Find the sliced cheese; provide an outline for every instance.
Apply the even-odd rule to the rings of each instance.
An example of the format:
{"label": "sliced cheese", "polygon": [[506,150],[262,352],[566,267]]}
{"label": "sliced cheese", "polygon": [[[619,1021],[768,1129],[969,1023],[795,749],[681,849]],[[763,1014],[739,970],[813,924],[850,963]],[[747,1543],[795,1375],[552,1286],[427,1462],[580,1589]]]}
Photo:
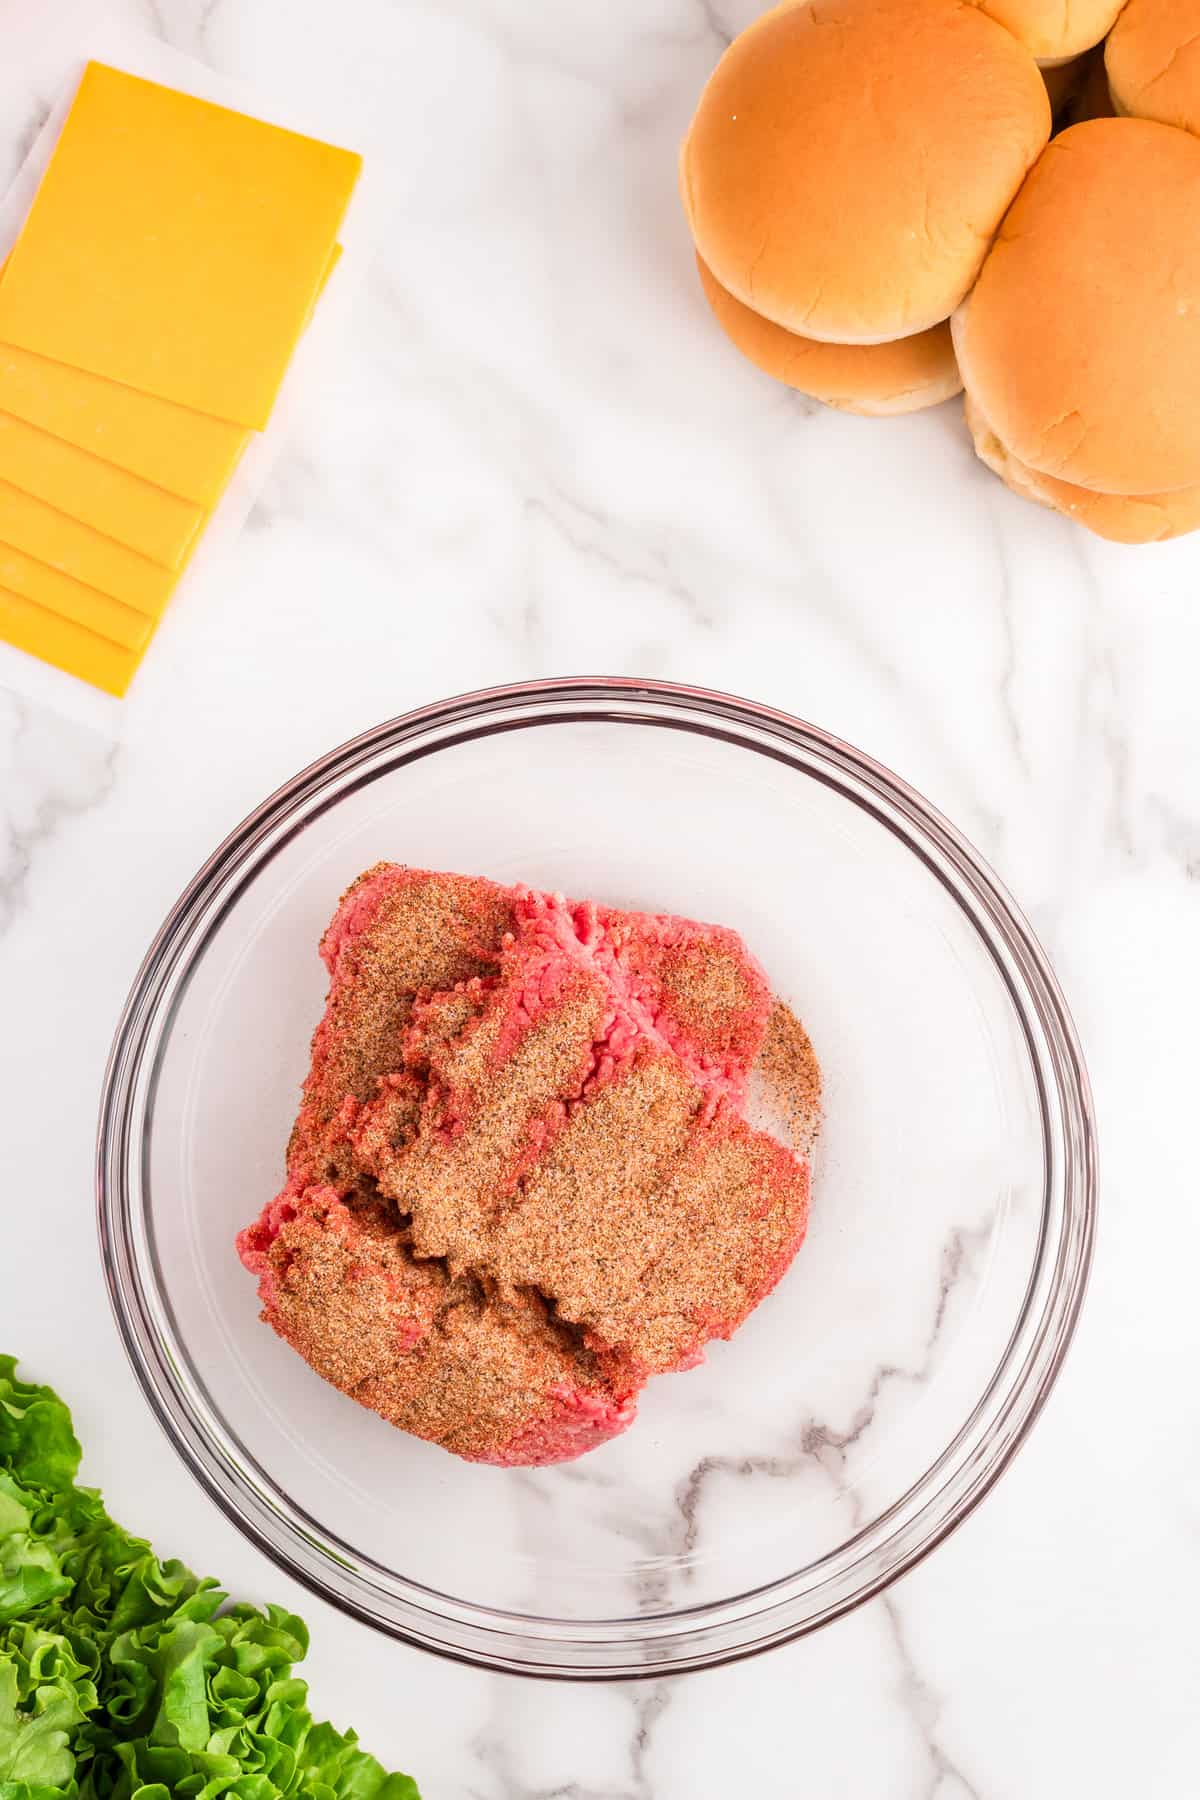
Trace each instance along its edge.
{"label": "sliced cheese", "polygon": [[357,155],[91,62],[0,285],[0,340],[245,427],[264,427],[283,373],[318,294],[362,160]]}
{"label": "sliced cheese", "polygon": [[181,565],[190,550],[204,517],[202,509],[12,416],[0,412],[0,478],[170,569]]}
{"label": "sliced cheese", "polygon": [[0,541],[0,587],[63,617],[129,650],[141,651],[154,633],[155,621],[143,614]]}
{"label": "sliced cheese", "polygon": [[217,503],[252,433],[243,428],[181,407],[14,346],[0,345],[0,410],[208,511]]}
{"label": "sliced cheese", "polygon": [[124,694],[140,660],[140,652],[129,650],[6,589],[0,588],[0,637],[20,649],[118,697]]}
{"label": "sliced cheese", "polygon": [[[253,432],[14,346],[0,344],[0,413],[7,413],[210,512],[218,503]],[[335,243],[317,297],[318,301],[343,252]]]}
{"label": "sliced cheese", "polygon": [[0,479],[0,540],[82,583],[112,597],[152,619],[160,618],[178,578],[178,572],[165,569]]}

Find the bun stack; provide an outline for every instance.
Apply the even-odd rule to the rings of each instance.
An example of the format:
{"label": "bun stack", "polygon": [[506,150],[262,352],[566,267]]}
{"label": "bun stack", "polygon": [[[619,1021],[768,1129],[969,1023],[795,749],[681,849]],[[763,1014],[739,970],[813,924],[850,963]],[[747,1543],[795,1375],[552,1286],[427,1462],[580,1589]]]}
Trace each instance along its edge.
{"label": "bun stack", "polygon": [[[1200,0],[1024,0],[797,0],[767,13],[730,45],[705,89],[681,151],[681,187],[704,293],[723,333],[757,368],[818,400],[851,412],[884,416],[940,404],[966,387],[966,416],[979,458],[1013,490],[1111,540],[1140,544],[1200,528]],[[1052,95],[1064,128],[1052,138]]]}

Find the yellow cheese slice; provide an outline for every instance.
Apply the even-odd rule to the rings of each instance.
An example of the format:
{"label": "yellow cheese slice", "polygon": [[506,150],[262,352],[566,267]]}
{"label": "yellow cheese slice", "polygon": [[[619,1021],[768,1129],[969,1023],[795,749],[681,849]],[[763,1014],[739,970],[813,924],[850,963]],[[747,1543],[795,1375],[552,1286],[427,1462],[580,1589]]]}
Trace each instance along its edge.
{"label": "yellow cheese slice", "polygon": [[185,559],[204,517],[202,509],[12,416],[0,412],[0,478],[170,569],[179,566]]}
{"label": "yellow cheese slice", "polygon": [[362,159],[357,155],[91,62],[0,285],[0,340],[236,424],[261,429],[320,287]]}
{"label": "yellow cheese slice", "polygon": [[121,646],[7,590],[0,587],[0,638],[24,651],[118,697],[124,694],[142,655]]}
{"label": "yellow cheese slice", "polygon": [[154,620],[161,616],[178,578],[178,572],[167,570],[0,479],[0,540],[78,581],[116,599]]}
{"label": "yellow cheese slice", "polygon": [[140,651],[148,643],[156,622],[147,616],[0,541],[0,587],[63,617],[129,650]]}
{"label": "yellow cheese slice", "polygon": [[[209,511],[217,505],[253,432],[14,346],[0,344],[0,413],[6,413]],[[321,293],[342,254],[341,245],[334,245],[322,280]]]}
{"label": "yellow cheese slice", "polygon": [[[0,410],[210,511],[220,499],[253,432],[11,345],[0,345]],[[321,282],[322,293],[342,254],[341,245],[334,245]],[[7,264],[0,266],[0,283]]]}
{"label": "yellow cheese slice", "polygon": [[252,433],[245,429],[15,347],[0,345],[0,410],[208,511],[217,503]]}

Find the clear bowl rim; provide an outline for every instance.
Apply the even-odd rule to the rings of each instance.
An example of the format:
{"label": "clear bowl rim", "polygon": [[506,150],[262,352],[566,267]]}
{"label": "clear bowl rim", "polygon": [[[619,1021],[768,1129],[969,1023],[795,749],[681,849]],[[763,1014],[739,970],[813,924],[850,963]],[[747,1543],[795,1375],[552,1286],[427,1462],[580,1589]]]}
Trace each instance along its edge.
{"label": "clear bowl rim", "polygon": [[[1050,1392],[1070,1343],[1087,1288],[1096,1229],[1096,1136],[1089,1080],[1073,1023],[1048,959],[1012,896],[962,834],[911,786],[872,758],[817,726],[750,700],[685,685],[623,677],[538,680],[473,691],[392,718],[334,748],[281,786],[229,833],[187,885],[148,949],[118,1023],[104,1078],[96,1148],[96,1207],[103,1273],[122,1343],[147,1403],[190,1473],[237,1528],[282,1570],[345,1613],[401,1641],[468,1664],[510,1673],[576,1680],[649,1678],[719,1666],[802,1636],[863,1604],[921,1561],[971,1514],[1019,1450]],[[447,1597],[373,1563],[292,1506],[290,1518],[255,1479],[253,1454],[203,1414],[203,1388],[185,1380],[155,1312],[164,1304],[147,1275],[135,1227],[150,1134],[134,1116],[147,1068],[162,1056],[179,996],[220,918],[280,847],[360,783],[349,779],[385,753],[437,734],[473,726],[465,735],[582,719],[695,729],[776,758],[838,789],[906,843],[966,912],[1001,974],[1022,1029],[1039,1094],[1043,1123],[1044,1187],[1040,1242],[1021,1312],[1001,1362],[961,1430],[904,1496],[812,1569],[834,1564],[812,1592],[801,1571],[724,1600],[656,1615],[613,1620],[537,1619]],[[970,1430],[989,1404],[993,1415],[982,1440],[972,1448]],[[418,752],[427,755],[464,739],[451,735]],[[898,1519],[893,1536],[871,1543],[885,1524]]]}

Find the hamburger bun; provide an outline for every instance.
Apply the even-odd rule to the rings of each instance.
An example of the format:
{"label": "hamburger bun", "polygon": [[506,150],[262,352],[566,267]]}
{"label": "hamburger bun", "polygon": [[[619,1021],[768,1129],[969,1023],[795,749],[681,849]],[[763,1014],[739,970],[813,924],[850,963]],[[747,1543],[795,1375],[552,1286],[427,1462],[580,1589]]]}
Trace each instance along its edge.
{"label": "hamburger bun", "polygon": [[955,345],[966,388],[1013,456],[1032,469],[1108,495],[1160,494],[1200,483],[1200,149],[1200,139],[1163,125],[1134,119],[1098,119],[1070,127],[1049,146],[1012,207],[981,271],[978,284],[954,320]]}
{"label": "hamburger bun", "polygon": [[957,0],[808,0],[767,13],[731,44],[706,87],[681,151],[681,187],[696,247],[722,287],[768,321],[818,341],[866,345],[923,332],[948,317],[972,286],[992,235],[1050,132],[1050,107],[1043,82],[1029,52],[988,15]]}
{"label": "hamburger bun", "polygon": [[968,396],[964,407],[978,457],[1015,493],[1067,516],[1102,538],[1129,545],[1163,541],[1200,529],[1200,486],[1181,489],[1171,493],[1141,496],[1112,496],[1079,487],[1032,469],[1015,458],[1002,443],[975,402]]}
{"label": "hamburger bun", "polygon": [[1200,0],[1129,0],[1109,39],[1105,54],[1110,88],[1118,112],[1177,126],[1200,134]]}
{"label": "hamburger bun", "polygon": [[852,413],[879,416],[907,413],[936,405],[960,393],[962,386],[947,322],[922,333],[876,346],[828,344],[800,336],[761,317],[726,291],[698,255],[697,264],[704,291],[718,323],[736,348],[766,374],[826,404]]}
{"label": "hamburger bun", "polygon": [[983,10],[1013,33],[1045,67],[1061,64],[1081,54],[1102,41],[1110,31],[1125,0],[972,0]]}

